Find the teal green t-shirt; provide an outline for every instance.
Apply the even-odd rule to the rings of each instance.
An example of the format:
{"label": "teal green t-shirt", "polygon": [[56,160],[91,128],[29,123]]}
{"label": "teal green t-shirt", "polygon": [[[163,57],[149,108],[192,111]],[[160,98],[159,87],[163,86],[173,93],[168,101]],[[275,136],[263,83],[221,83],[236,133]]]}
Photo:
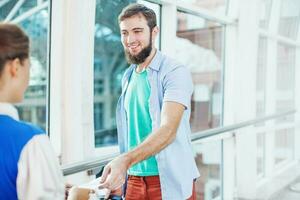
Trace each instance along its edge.
{"label": "teal green t-shirt", "polygon": [[[128,130],[128,149],[130,150],[134,148],[138,145],[143,142],[152,131],[152,123],[150,115],[149,108],[150,87],[147,76],[147,71],[143,71],[142,73],[138,73],[134,70],[131,76],[127,90],[125,95],[125,99],[124,106],[127,114]],[[136,164],[129,168],[128,173],[129,175],[140,176],[151,176],[158,175],[158,169],[156,160],[154,156],[147,159]]]}

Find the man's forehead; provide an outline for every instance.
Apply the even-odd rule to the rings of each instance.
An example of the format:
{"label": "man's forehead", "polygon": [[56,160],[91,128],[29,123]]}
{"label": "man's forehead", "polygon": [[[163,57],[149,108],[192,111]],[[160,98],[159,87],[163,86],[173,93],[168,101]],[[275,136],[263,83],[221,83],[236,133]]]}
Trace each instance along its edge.
{"label": "man's forehead", "polygon": [[137,14],[130,16],[132,17],[124,18],[127,19],[138,19],[142,21],[146,21],[146,20],[145,16],[141,13],[137,13]]}
{"label": "man's forehead", "polygon": [[145,28],[146,25],[147,27],[147,21],[145,17],[141,14],[137,14],[132,16],[128,18],[127,18],[120,22],[120,26],[121,30],[124,29],[128,29],[141,28]]}

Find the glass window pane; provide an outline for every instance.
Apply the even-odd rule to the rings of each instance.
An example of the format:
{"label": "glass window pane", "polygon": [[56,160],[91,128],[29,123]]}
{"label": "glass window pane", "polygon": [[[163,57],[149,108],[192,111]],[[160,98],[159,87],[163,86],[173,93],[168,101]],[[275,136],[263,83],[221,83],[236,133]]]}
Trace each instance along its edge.
{"label": "glass window pane", "polygon": [[257,133],[257,137],[256,135],[257,141],[257,172],[258,178],[259,178],[265,175],[265,144],[266,134],[264,133]]}
{"label": "glass window pane", "polygon": [[288,160],[292,160],[294,156],[294,128],[287,128],[289,129],[284,129],[276,131],[275,136],[275,153],[274,151],[275,157],[275,163],[276,165]]}
{"label": "glass window pane", "polygon": [[221,25],[194,15],[181,12],[177,12],[177,25],[176,54],[176,58],[188,66],[192,74],[194,85],[194,93],[192,99],[191,126],[193,132],[195,132],[211,128],[220,126],[221,122],[222,104],[222,80],[221,78],[223,62],[223,37],[224,27]]}
{"label": "glass window pane", "polygon": [[[295,55],[296,51],[295,47],[292,47],[284,44],[278,43],[277,60],[277,67],[276,92],[277,90],[276,99],[276,112],[284,112],[295,108]],[[275,132],[275,163],[277,164],[283,161],[293,159],[294,146],[293,144],[295,132],[293,128],[286,128],[288,129],[283,129]],[[282,120],[277,120],[277,123],[294,122],[294,116],[286,118]]]}
{"label": "glass window pane", "polygon": [[[49,19],[48,0],[43,2],[47,4],[45,9],[44,7],[38,8],[39,5],[36,0],[26,0],[21,4],[16,1],[9,1],[1,6],[0,7],[0,20],[6,19],[11,12],[13,7],[17,5],[19,8],[14,16],[19,18],[18,24],[22,27],[25,32],[29,35],[31,44],[30,49],[31,68],[30,71],[30,81],[29,86],[25,94],[25,98],[23,102],[17,105],[18,111],[19,109],[20,119],[34,123],[38,125],[44,129],[46,129],[46,113],[48,72],[48,35]],[[41,3],[44,1],[38,1]]]}
{"label": "glass window pane", "polygon": [[258,56],[257,65],[256,78],[257,76],[256,83],[256,94],[257,92],[256,99],[257,97],[256,104],[256,115],[257,117],[261,117],[265,115],[265,107],[266,79],[267,56],[267,38],[263,37],[259,37],[258,50]]}
{"label": "glass window pane", "polygon": [[281,2],[280,13],[279,28],[278,30],[280,35],[291,38],[292,39],[296,39],[297,37],[298,29],[300,18],[300,1],[298,0],[282,0]]}
{"label": "glass window pane", "polygon": [[[130,0],[115,0],[111,1],[101,0],[96,0],[96,7],[95,32],[94,57],[94,119],[95,141],[95,147],[101,147],[108,146],[117,144],[117,137],[115,113],[118,99],[121,93],[121,80],[125,69],[129,66],[126,60],[121,42],[118,20],[118,16],[122,9],[130,3],[137,2]],[[145,3],[145,5],[153,9],[157,15],[157,20],[159,23],[160,11],[160,6],[156,4],[142,1],[137,1],[140,3]]]}
{"label": "glass window pane", "polygon": [[[266,112],[265,108],[266,100],[265,96],[266,92],[266,79],[267,57],[267,38],[265,37],[259,37],[258,50],[258,56],[257,65],[256,78],[257,76],[256,83],[256,115],[257,117],[261,117],[265,116]],[[257,133],[256,137],[257,139],[257,173],[259,179],[263,176],[264,176],[265,162],[265,138],[266,136],[264,132],[260,133]],[[262,123],[255,125],[255,127],[260,127],[265,125],[265,123]]]}
{"label": "glass window pane", "polygon": [[221,199],[222,195],[222,167],[222,158],[221,141],[214,142],[208,142],[204,143],[192,144],[195,152],[195,160],[198,168],[201,174],[201,176],[197,179],[196,184],[196,195],[197,195],[196,199],[200,200]]}
{"label": "glass window pane", "polygon": [[221,14],[225,15],[227,11],[227,7],[229,0],[179,0],[185,3],[188,3],[201,8],[209,10],[217,14]]}
{"label": "glass window pane", "polygon": [[260,0],[260,8],[259,6],[260,12],[260,17],[259,24],[260,28],[262,28],[267,29],[269,24],[270,17],[272,5],[272,0]]}
{"label": "glass window pane", "polygon": [[2,0],[4,1],[0,1],[0,10],[1,8],[0,17],[2,19],[6,19],[6,21],[10,21],[14,19],[24,15],[26,13],[31,13],[36,11],[32,10],[34,7],[35,9],[40,8],[41,10],[42,6],[44,8],[48,6],[49,1],[47,0],[26,0],[22,1],[14,0]]}
{"label": "glass window pane", "polygon": [[277,93],[276,100],[277,112],[282,112],[293,109],[295,104],[294,102],[295,96],[295,62],[296,49],[294,47],[279,43],[278,45],[277,58],[277,72],[276,87]]}

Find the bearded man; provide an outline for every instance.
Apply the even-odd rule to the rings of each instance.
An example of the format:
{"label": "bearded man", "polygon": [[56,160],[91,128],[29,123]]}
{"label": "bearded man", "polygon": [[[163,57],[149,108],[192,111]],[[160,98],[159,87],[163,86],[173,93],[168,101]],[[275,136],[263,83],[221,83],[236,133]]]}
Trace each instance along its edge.
{"label": "bearded man", "polygon": [[100,187],[109,189],[109,192],[118,193],[124,187],[123,194],[126,200],[140,200],[144,199],[157,200],[161,199],[168,200],[196,199],[195,186],[195,181],[199,174],[193,155],[190,138],[191,131],[189,121],[191,109],[191,98],[193,91],[192,79],[189,71],[185,66],[168,57],[155,48],[155,43],[159,30],[157,26],[155,12],[141,4],[131,4],[123,9],[119,17],[119,23],[122,41],[127,60],[131,64],[124,74],[122,81],[122,92],[117,107],[117,118],[118,140],[121,154],[105,166],[101,179]]}

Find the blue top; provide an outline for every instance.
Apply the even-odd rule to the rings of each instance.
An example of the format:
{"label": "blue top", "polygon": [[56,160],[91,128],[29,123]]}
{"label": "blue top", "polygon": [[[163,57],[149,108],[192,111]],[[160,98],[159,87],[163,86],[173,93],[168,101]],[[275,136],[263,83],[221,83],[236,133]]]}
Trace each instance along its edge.
{"label": "blue top", "polygon": [[[167,101],[171,101],[179,103],[185,106],[186,109],[183,115],[174,141],[155,156],[157,161],[160,179],[163,200],[179,200],[188,199],[192,194],[193,180],[200,176],[193,155],[190,137],[191,131],[189,121],[191,109],[191,98],[193,91],[193,85],[191,75],[188,69],[183,65],[164,55],[158,50],[147,69],[147,72],[151,90],[149,100],[149,108],[152,121],[152,131],[160,127],[162,104]],[[118,141],[121,153],[128,151],[128,124],[126,116],[126,112],[124,106],[124,98],[130,78],[137,65],[131,65],[126,71],[122,80],[122,93],[118,102],[117,107],[116,117],[118,133]]]}
{"label": "blue top", "polygon": [[22,150],[27,143],[36,135],[44,133],[42,130],[34,126],[24,122],[18,121],[6,115],[0,115],[0,170],[1,174],[0,187],[0,199],[15,200],[17,200],[16,182],[18,173],[18,163]]}
{"label": "blue top", "polygon": [[[138,73],[134,71],[131,76],[129,84],[125,97],[124,104],[127,115],[128,125],[128,148],[129,150],[133,149],[145,140],[152,131],[152,124],[149,109],[150,86],[147,76],[147,72]],[[154,176],[159,174],[156,160],[154,155],[130,167],[128,171],[128,175],[141,176]]]}

